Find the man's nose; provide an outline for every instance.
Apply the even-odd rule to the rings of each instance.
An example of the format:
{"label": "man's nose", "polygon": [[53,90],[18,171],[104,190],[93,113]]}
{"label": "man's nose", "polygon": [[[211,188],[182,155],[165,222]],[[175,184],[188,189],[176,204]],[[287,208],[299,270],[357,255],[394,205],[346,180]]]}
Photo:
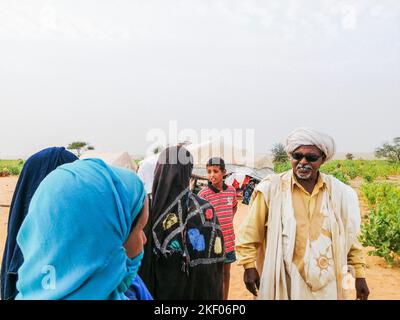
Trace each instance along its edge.
{"label": "man's nose", "polygon": [[300,164],[304,165],[308,164],[308,162],[304,156],[300,161]]}

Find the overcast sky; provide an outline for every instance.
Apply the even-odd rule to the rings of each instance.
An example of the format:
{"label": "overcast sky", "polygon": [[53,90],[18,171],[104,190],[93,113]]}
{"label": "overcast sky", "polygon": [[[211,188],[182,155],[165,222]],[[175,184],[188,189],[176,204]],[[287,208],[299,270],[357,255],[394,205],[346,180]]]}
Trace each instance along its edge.
{"label": "overcast sky", "polygon": [[47,146],[65,145],[74,140],[90,141],[98,150],[114,151],[127,150],[134,154],[143,154],[152,142],[146,140],[147,131],[156,128],[167,129],[169,121],[177,121],[179,129],[235,128],[254,129],[256,152],[269,152],[273,143],[285,140],[286,135],[297,126],[311,126],[331,134],[336,140],[340,152],[371,152],[382,143],[400,135],[400,1],[371,0],[349,1],[295,1],[193,0],[144,1],[122,0],[107,1],[95,0],[40,0],[30,1],[0,0],[0,158],[26,156]]}

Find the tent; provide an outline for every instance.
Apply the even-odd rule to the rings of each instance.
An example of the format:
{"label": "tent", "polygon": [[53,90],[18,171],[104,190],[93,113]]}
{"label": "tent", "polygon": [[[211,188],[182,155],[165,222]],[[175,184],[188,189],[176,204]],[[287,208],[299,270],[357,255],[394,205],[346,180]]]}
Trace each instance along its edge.
{"label": "tent", "polygon": [[208,160],[212,157],[219,157],[223,158],[226,164],[242,166],[254,167],[254,157],[248,150],[235,146],[230,143],[226,142],[222,139],[217,138],[217,139],[207,141],[197,144],[190,144],[185,147],[190,151],[194,158],[194,168],[204,168]]}
{"label": "tent", "polygon": [[273,173],[273,165],[270,159],[267,155],[260,155],[256,156],[247,150],[234,146],[219,139],[211,140],[198,144],[191,144],[185,147],[192,153],[194,160],[193,180],[194,178],[193,188],[196,192],[200,187],[196,184],[200,181],[200,185],[205,185],[207,179],[206,164],[211,157],[220,157],[224,159],[226,165],[227,177],[225,181],[228,185],[232,185],[237,189],[244,189],[250,180],[251,181],[259,182],[266,176]]}
{"label": "tent", "polygon": [[192,153],[194,160],[194,175],[201,177],[205,177],[207,176],[205,167],[208,161],[211,157],[219,157],[223,158],[226,165],[227,174],[235,174],[239,176],[249,176],[258,180],[262,180],[267,175],[273,173],[273,165],[268,156],[264,155],[255,156],[254,154],[245,149],[237,147],[220,139],[216,139],[214,140],[208,141],[198,144],[191,144],[185,147]]}
{"label": "tent", "polygon": [[[228,176],[225,182],[231,185],[237,186],[236,189],[243,189],[250,180],[257,182],[261,181],[267,175],[273,173],[273,165],[269,156],[265,155],[254,156],[254,154],[245,149],[235,146],[230,143],[224,142],[221,138],[207,141],[197,144],[191,144],[185,143],[185,148],[193,154],[194,166],[192,177],[192,190],[198,191],[199,187],[197,183],[205,185],[207,180],[206,164],[211,157],[220,157],[224,159]],[[138,175],[142,178],[145,183],[147,191],[151,192],[152,181],[154,178],[154,171],[159,154],[153,155],[146,158],[139,163]]]}
{"label": "tent", "polygon": [[110,153],[98,152],[94,150],[90,150],[85,152],[85,153],[81,155],[80,159],[94,158],[98,158],[102,160],[106,163],[110,165],[116,166],[128,169],[136,172],[137,168],[137,165],[136,165],[131,157],[128,152]]}

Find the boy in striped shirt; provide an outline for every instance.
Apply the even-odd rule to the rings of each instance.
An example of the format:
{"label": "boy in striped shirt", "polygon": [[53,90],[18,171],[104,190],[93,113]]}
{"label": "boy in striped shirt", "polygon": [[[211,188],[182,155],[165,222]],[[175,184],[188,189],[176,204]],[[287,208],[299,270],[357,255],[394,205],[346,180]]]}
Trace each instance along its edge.
{"label": "boy in striped shirt", "polygon": [[231,263],[236,262],[235,247],[235,237],[233,223],[233,219],[237,209],[237,205],[236,190],[231,186],[227,186],[224,182],[224,177],[226,174],[225,164],[223,159],[219,158],[211,158],[206,165],[208,180],[208,186],[200,191],[198,195],[211,203],[216,213],[222,229],[224,239],[225,253],[226,256],[224,266],[224,300],[228,299]]}

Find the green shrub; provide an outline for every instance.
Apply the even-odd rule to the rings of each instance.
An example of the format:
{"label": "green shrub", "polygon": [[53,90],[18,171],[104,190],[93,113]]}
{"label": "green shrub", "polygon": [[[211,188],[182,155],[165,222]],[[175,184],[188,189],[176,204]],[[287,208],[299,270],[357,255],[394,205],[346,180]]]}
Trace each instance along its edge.
{"label": "green shrub", "polygon": [[372,181],[379,177],[386,178],[390,175],[400,175],[400,165],[389,161],[383,160],[334,160],[328,162],[321,167],[321,171],[325,173],[334,175],[334,172],[340,171],[351,179],[358,177],[367,177],[363,180]]}
{"label": "green shrub", "polygon": [[287,162],[279,163],[275,163],[274,167],[274,171],[277,173],[281,173],[287,171],[292,168],[291,164],[288,160]]}
{"label": "green shrub", "polygon": [[22,169],[21,167],[17,166],[12,166],[8,167],[8,169],[10,173],[10,175],[17,176],[19,175]]}
{"label": "green shrub", "polygon": [[370,183],[374,181],[374,177],[373,176],[369,174],[365,174],[364,176],[363,174],[363,178],[365,182]]}
{"label": "green shrub", "polygon": [[4,167],[0,168],[0,177],[5,177],[10,176],[10,172],[8,168],[7,167]]}
{"label": "green shrub", "polygon": [[24,162],[23,160],[0,160],[0,170],[1,176],[18,175],[19,175],[22,169]]}
{"label": "green shrub", "polygon": [[[372,182],[379,178],[387,179],[389,176],[400,175],[400,164],[384,160],[333,160],[326,163],[321,166],[321,172],[332,175],[347,184],[352,180],[358,177],[362,178],[366,182]],[[290,169],[291,167],[290,161],[282,163],[276,163],[274,167],[275,172],[279,173]]]}
{"label": "green shrub", "polygon": [[342,182],[346,184],[349,184],[349,180],[347,175],[342,172],[343,171],[336,170],[337,171],[333,171],[331,174],[336,178]]}
{"label": "green shrub", "polygon": [[353,180],[354,179],[358,176],[358,173],[356,169],[353,168],[349,169],[349,170],[347,174],[348,174],[349,178]]}
{"label": "green shrub", "polygon": [[360,189],[367,202],[369,210],[367,220],[362,227],[360,239],[362,244],[366,246],[371,246],[375,248],[368,254],[383,257],[389,265],[393,265],[396,259],[400,254],[400,188],[387,183],[370,183],[368,184],[363,184]]}

